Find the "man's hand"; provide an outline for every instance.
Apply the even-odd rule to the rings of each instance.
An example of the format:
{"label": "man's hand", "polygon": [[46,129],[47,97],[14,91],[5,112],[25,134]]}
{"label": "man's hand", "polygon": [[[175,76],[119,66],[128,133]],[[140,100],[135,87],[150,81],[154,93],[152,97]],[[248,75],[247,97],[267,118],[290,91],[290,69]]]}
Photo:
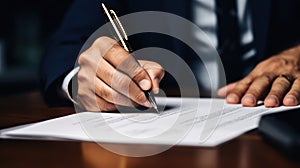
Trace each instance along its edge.
{"label": "man's hand", "polygon": [[288,106],[295,106],[299,104],[300,100],[300,46],[298,46],[271,57],[268,59],[258,64],[252,72],[244,78],[238,82],[232,83],[222,88],[218,91],[218,95],[223,97],[225,96],[228,103],[234,104],[241,103],[245,106],[256,106],[259,99],[260,100],[264,100],[264,105],[267,107],[276,107],[282,104]]}
{"label": "man's hand", "polygon": [[159,89],[159,83],[164,75],[163,68],[157,63],[149,61],[137,61],[114,40],[107,37],[100,37],[94,42],[92,46],[80,55],[78,61],[80,68],[78,75],[78,91],[77,100],[84,109],[90,111],[109,111],[116,110],[116,105],[130,106],[143,105],[141,106],[151,107],[151,105],[143,92],[152,89],[156,94]]}

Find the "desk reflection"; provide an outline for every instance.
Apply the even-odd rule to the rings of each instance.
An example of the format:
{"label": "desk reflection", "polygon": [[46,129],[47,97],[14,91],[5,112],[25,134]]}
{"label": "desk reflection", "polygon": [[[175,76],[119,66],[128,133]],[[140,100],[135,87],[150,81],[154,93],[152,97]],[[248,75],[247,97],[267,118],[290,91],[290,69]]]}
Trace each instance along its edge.
{"label": "desk reflection", "polygon": [[[200,151],[195,150],[191,147],[174,147],[162,153],[156,155],[144,157],[132,157],[122,156],[109,151],[105,149],[96,143],[82,143],[81,146],[84,165],[91,168],[108,167],[120,168],[135,167],[142,167],[146,168],[155,167],[208,167],[213,168],[218,167],[218,162],[215,161],[218,160],[218,150],[211,148],[204,148]],[[145,145],[141,147],[140,145],[129,145],[111,144],[117,148],[121,148],[124,150],[132,150],[132,148],[136,147],[136,150],[156,150],[162,146],[156,145]]]}

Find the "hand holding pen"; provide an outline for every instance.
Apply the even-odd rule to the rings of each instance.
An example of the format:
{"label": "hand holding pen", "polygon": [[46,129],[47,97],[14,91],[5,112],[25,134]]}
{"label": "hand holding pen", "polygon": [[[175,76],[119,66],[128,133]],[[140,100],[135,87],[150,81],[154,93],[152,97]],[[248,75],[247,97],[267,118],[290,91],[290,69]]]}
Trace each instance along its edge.
{"label": "hand holding pen", "polygon": [[[102,2],[102,7],[107,18],[114,30],[113,30],[115,33],[117,37],[115,37],[119,42],[121,45],[127,52],[132,53],[133,51],[128,41],[128,38],[123,26],[119,20],[116,14],[113,10],[108,10],[104,4]],[[142,88],[144,91],[145,95],[152,106],[155,110],[159,113],[156,101],[154,96],[151,90],[151,88],[147,90],[146,88]],[[128,65],[126,64],[125,68],[129,68],[133,65],[128,64]],[[133,79],[135,75],[137,75],[138,74],[134,74]],[[137,63],[139,64],[138,60]]]}
{"label": "hand holding pen", "polygon": [[142,60],[137,60],[130,54],[130,50],[127,50],[121,42],[112,39],[108,37],[98,37],[90,47],[79,56],[78,63],[80,67],[77,78],[78,78],[78,93],[77,100],[84,109],[90,111],[108,111],[117,110],[116,105],[127,106],[135,106],[139,105],[147,107],[156,107],[155,100],[150,90],[159,91],[159,81],[163,78],[164,74],[163,68],[158,64],[154,62]]}

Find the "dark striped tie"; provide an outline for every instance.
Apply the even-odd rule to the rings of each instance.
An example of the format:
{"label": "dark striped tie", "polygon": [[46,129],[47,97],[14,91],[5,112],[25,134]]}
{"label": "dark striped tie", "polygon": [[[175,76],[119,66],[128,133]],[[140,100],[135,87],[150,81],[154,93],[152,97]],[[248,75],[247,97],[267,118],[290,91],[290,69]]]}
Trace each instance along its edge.
{"label": "dark striped tie", "polygon": [[225,70],[227,82],[232,82],[238,80],[241,76],[242,66],[241,62],[240,43],[240,34],[238,22],[237,7],[236,0],[216,0],[217,23],[218,29],[218,51],[221,58]]}

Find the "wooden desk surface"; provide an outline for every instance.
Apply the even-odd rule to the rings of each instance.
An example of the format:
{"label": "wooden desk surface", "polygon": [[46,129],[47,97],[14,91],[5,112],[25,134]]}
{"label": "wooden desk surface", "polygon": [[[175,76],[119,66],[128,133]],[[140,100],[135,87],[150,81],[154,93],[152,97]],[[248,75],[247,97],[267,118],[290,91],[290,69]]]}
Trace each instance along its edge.
{"label": "wooden desk surface", "polygon": [[[53,141],[25,140],[0,139],[0,168],[13,168],[18,167],[27,168],[54,168],[67,167],[78,168],[82,167],[93,168],[112,168],[117,167],[122,168],[131,167],[135,168],[160,167],[184,167],[188,168],[196,167],[215,168],[219,167],[240,168],[279,167],[281,168],[300,167],[300,164],[289,160],[263,141],[259,135],[254,130],[226,143],[213,148],[193,147],[176,146],[160,154],[153,156],[141,158],[136,158],[120,156],[104,149],[95,143],[89,142],[75,142]],[[0,97],[0,129],[22,124],[40,121],[65,115],[74,113],[74,109],[69,107],[61,108],[47,108],[38,92],[34,92],[20,95],[5,97]],[[126,149],[126,145],[118,145],[118,147]],[[148,147],[155,148],[160,146],[150,146]]]}

